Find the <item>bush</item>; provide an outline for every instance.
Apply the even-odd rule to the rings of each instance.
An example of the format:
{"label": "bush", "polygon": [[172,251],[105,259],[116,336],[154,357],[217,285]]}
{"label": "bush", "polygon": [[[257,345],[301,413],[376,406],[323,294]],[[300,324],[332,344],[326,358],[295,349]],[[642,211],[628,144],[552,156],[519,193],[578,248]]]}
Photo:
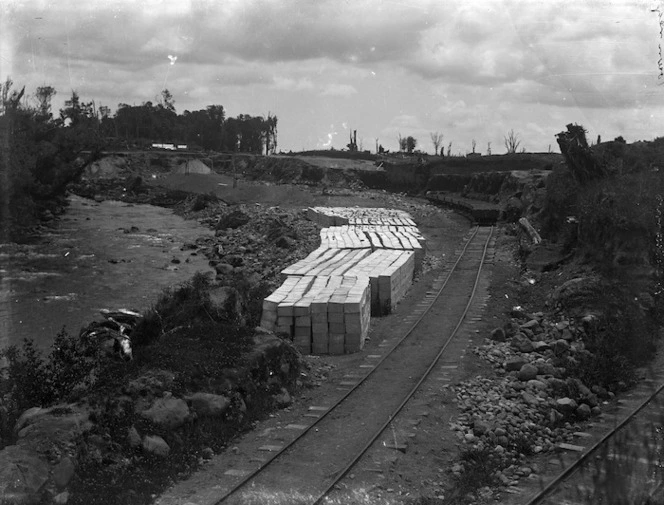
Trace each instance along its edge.
{"label": "bush", "polygon": [[[95,343],[70,336],[63,328],[55,338],[50,355],[45,359],[35,347],[33,340],[25,339],[21,349],[13,345],[0,351],[0,357],[7,359],[7,366],[0,380],[0,394],[4,406],[7,410],[8,422],[3,422],[3,429],[10,429],[24,410],[36,406],[45,407],[67,399],[76,391],[76,387],[84,383],[95,367],[99,365],[98,352]],[[3,446],[11,437],[11,433],[2,432]]]}
{"label": "bush", "polygon": [[316,183],[320,182],[324,178],[325,172],[321,167],[309,166],[302,166],[301,179],[311,182]]}
{"label": "bush", "polygon": [[483,487],[497,485],[499,482],[496,476],[496,472],[501,468],[501,460],[490,448],[479,449],[469,448],[462,451],[460,457],[463,469],[460,475],[455,478],[456,484],[452,498],[452,503],[457,503],[464,500],[469,493],[473,493]]}
{"label": "bush", "polygon": [[567,368],[571,375],[581,379],[585,384],[598,385],[612,389],[616,388],[619,381],[629,385],[635,381],[635,368],[647,362],[654,355],[656,338],[656,328],[626,291],[621,293],[616,286],[602,294],[598,292],[595,302],[597,307],[601,307],[603,314],[596,323],[586,329],[584,340],[586,347],[592,354],[580,354],[577,358],[577,366]]}

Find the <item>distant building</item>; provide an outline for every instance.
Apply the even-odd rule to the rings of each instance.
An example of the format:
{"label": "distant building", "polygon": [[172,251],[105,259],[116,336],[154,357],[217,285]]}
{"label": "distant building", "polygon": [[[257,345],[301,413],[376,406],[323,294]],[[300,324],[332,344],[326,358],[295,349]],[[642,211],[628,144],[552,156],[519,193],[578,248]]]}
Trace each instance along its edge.
{"label": "distant building", "polygon": [[172,150],[176,150],[177,148],[174,144],[154,143],[153,142],[152,147],[152,148],[161,149]]}

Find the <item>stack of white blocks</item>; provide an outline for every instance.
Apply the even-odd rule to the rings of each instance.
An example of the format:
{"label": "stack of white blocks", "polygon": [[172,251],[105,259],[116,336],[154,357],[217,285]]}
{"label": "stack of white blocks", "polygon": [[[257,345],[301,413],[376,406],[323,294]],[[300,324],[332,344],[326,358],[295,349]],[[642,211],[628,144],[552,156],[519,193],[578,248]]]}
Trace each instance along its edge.
{"label": "stack of white blocks", "polygon": [[405,295],[412,282],[415,268],[415,254],[411,251],[404,251],[384,249],[376,251],[348,271],[346,275],[366,275],[370,278],[371,300],[371,315],[379,316],[388,314],[394,310],[397,304]]}
{"label": "stack of white blocks", "polygon": [[326,354],[352,353],[362,349],[368,333],[371,315],[384,315],[395,309],[397,303],[405,295],[424,256],[426,243],[408,214],[398,210],[367,208],[317,208],[309,208],[306,213],[310,219],[328,227],[321,230],[321,246],[306,257],[283,270],[284,283],[264,300],[261,327],[290,335],[296,347],[303,353]]}

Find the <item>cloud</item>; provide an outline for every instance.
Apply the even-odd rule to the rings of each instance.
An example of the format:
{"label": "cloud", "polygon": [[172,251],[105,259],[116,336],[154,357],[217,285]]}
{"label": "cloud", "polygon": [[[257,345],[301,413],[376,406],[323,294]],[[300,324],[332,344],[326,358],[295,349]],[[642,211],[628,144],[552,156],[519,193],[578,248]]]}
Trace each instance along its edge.
{"label": "cloud", "polygon": [[320,94],[322,96],[336,96],[347,97],[357,93],[357,89],[353,86],[348,84],[344,84],[330,83],[332,84],[325,85],[323,89]]}
{"label": "cloud", "polygon": [[302,78],[296,79],[287,77],[279,76],[273,76],[273,84],[276,89],[292,91],[297,91],[310,90],[314,88],[312,81],[308,78]]}

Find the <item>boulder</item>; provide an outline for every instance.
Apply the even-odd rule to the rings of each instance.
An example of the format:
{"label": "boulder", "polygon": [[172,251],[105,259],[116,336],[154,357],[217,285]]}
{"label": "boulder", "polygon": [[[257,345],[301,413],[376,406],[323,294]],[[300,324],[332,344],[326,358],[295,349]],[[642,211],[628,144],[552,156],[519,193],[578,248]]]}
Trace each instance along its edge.
{"label": "boulder", "polygon": [[576,411],[578,406],[577,402],[570,398],[566,397],[562,398],[556,400],[556,407],[561,413],[566,414],[570,414]]}
{"label": "boulder", "polygon": [[561,331],[569,327],[569,321],[565,320],[564,320],[555,324],[555,328],[560,331]]}
{"label": "boulder", "polygon": [[552,350],[556,356],[563,356],[569,353],[570,349],[570,345],[565,339],[560,339],[555,341],[552,345]]}
{"label": "boulder", "polygon": [[574,340],[574,336],[570,329],[566,328],[567,329],[562,330],[561,335],[562,339],[563,339],[566,341],[570,341]]}
{"label": "boulder", "polygon": [[161,457],[167,457],[170,452],[170,448],[169,446],[162,437],[155,435],[151,436],[144,436],[142,445],[145,452]]}
{"label": "boulder", "polygon": [[587,276],[572,279],[564,283],[556,289],[551,296],[551,299],[554,304],[558,304],[575,312],[588,313],[584,308],[584,305],[597,299],[597,295],[602,286],[599,277],[593,276]]}
{"label": "boulder", "polygon": [[506,341],[506,336],[505,331],[501,328],[495,328],[491,333],[491,339],[495,341],[502,342]]}
{"label": "boulder", "polygon": [[564,416],[558,411],[552,408],[549,412],[549,420],[550,424],[554,425],[564,419]]}
{"label": "boulder", "polygon": [[524,365],[528,363],[527,360],[521,357],[512,357],[508,358],[504,365],[506,371],[519,371]]}
{"label": "boulder", "polygon": [[528,329],[536,333],[542,330],[539,321],[536,319],[532,319],[527,322],[521,325],[520,326],[521,329]]}
{"label": "boulder", "polygon": [[535,379],[537,375],[537,367],[529,363],[522,366],[517,375],[518,379],[525,382]]}
{"label": "boulder", "polygon": [[473,426],[473,431],[475,435],[481,435],[486,433],[491,429],[490,425],[486,421],[480,420],[479,419],[474,421]]}
{"label": "boulder", "polygon": [[516,334],[519,330],[519,326],[516,322],[512,321],[509,321],[504,325],[504,329],[506,337],[511,337]]}
{"label": "boulder", "polygon": [[64,505],[68,503],[69,499],[69,492],[67,491],[63,491],[63,492],[58,494],[53,497],[53,504],[56,505]]}
{"label": "boulder", "polygon": [[609,392],[604,388],[598,385],[593,385],[591,389],[592,393],[596,394],[601,399],[605,400],[609,399]]}
{"label": "boulder", "polygon": [[567,384],[564,380],[557,378],[553,377],[546,380],[547,385],[551,388],[555,395],[560,395],[565,396],[569,393]]}
{"label": "boulder", "polygon": [[65,488],[75,473],[75,466],[73,461],[68,457],[64,457],[57,463],[53,469],[53,480],[58,488]]}
{"label": "boulder", "polygon": [[528,353],[533,351],[534,349],[532,342],[522,333],[518,333],[513,336],[510,345],[512,348],[524,353]]}
{"label": "boulder", "polygon": [[546,351],[550,350],[550,344],[544,341],[534,341],[532,344],[535,352],[542,353]]}
{"label": "boulder", "polygon": [[226,396],[201,392],[199,392],[185,398],[189,402],[193,411],[198,415],[202,417],[219,417],[224,413],[230,404],[230,400]]}
{"label": "boulder", "polygon": [[544,361],[538,361],[534,363],[538,370],[538,375],[555,375],[556,371],[556,369],[551,363]]}
{"label": "boulder", "polygon": [[14,445],[7,447],[0,451],[0,503],[6,504],[33,503],[38,503],[42,489],[49,477],[49,465],[39,457],[37,453],[28,449]]}
{"label": "boulder", "polygon": [[591,415],[591,407],[585,403],[580,405],[576,408],[576,414],[579,418],[583,420],[588,419]]}
{"label": "boulder", "polygon": [[142,442],[140,435],[135,427],[131,426],[128,430],[127,435],[127,440],[131,448],[136,448],[140,446]]}
{"label": "boulder", "polygon": [[83,434],[88,432],[93,427],[93,423],[89,420],[89,413],[84,407],[76,405],[65,405],[61,404],[39,410],[29,409],[30,413],[20,417],[16,425],[18,436],[17,445],[45,453],[52,451],[64,451],[77,442]]}
{"label": "boulder", "polygon": [[227,263],[219,263],[214,267],[217,274],[221,275],[225,275],[233,273],[234,269],[235,268],[231,265]]}
{"label": "boulder", "polygon": [[175,429],[183,425],[189,418],[190,413],[186,402],[181,399],[170,397],[168,398],[161,398],[154,401],[149,409],[142,411],[140,415],[144,418],[157,425],[170,429]]}
{"label": "boulder", "polygon": [[521,391],[521,396],[523,400],[526,404],[534,406],[539,404],[539,400],[533,395],[532,394],[525,391]]}
{"label": "boulder", "polygon": [[526,382],[528,386],[538,390],[544,390],[547,388],[547,384],[539,380],[533,379]]}
{"label": "boulder", "polygon": [[290,394],[287,389],[282,387],[280,393],[274,395],[274,399],[277,406],[281,408],[288,407],[292,402],[292,398]]}

